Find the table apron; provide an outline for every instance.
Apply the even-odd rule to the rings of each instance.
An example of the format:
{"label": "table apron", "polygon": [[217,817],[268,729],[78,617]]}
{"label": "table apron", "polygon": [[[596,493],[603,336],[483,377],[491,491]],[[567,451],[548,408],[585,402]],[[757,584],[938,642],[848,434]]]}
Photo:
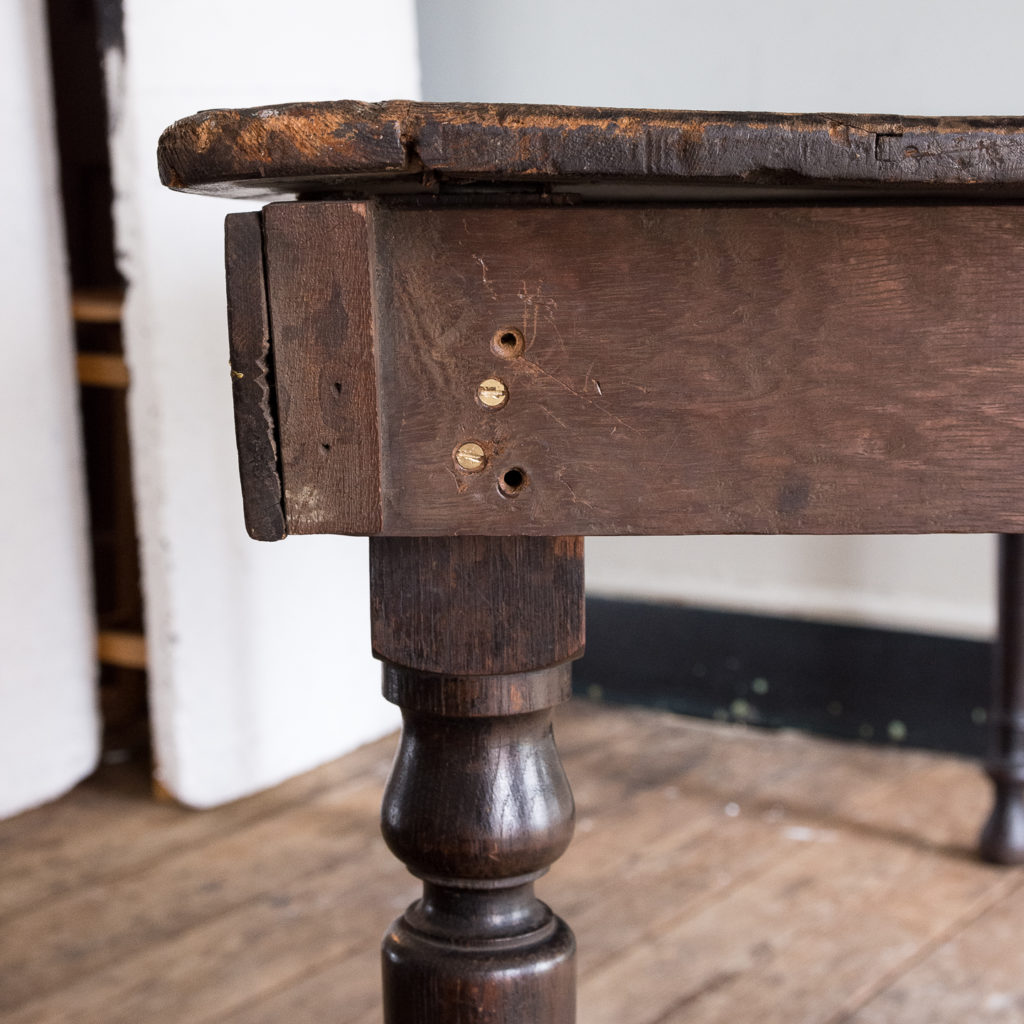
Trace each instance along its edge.
{"label": "table apron", "polygon": [[[602,206],[400,206],[393,203],[327,201],[273,204],[262,212],[262,265],[269,316],[269,357],[260,415],[271,418],[279,449],[240,458],[243,473],[280,474],[287,533],[345,533],[402,536],[753,533],[1020,532],[1024,526],[1024,227],[1024,206],[1014,204]],[[278,523],[274,516],[247,510],[249,521]],[[275,502],[274,488],[247,488]],[[244,350],[246,342],[233,327],[233,349]],[[253,259],[234,261],[251,275]]]}

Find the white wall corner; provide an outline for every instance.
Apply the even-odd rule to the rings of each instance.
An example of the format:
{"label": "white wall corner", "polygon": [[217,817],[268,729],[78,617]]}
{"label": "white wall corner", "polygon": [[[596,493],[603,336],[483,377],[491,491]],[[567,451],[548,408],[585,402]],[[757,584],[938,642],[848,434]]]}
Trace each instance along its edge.
{"label": "white wall corner", "polygon": [[4,312],[3,340],[5,396],[0,405],[0,432],[6,441],[0,476],[0,662],[0,817],[6,817],[60,795],[95,768],[99,753],[99,723],[96,698],[95,628],[90,587],[85,488],[66,263],[43,4],[22,0],[0,6],[0,136],[6,141],[0,167],[0,189],[8,198],[0,247],[0,307]]}
{"label": "white wall corner", "polygon": [[107,52],[119,259],[126,280],[125,345],[132,378],[129,411],[150,662],[151,705],[159,778],[172,794],[187,805],[206,807],[244,795],[330,759],[397,726],[396,712],[379,695],[379,668],[370,656],[366,541],[330,537],[294,538],[270,545],[251,541],[244,530],[232,423],[223,277],[223,216],[246,205],[171,193],[158,182],[154,148],[164,126],[199,109],[310,99],[416,97],[420,89],[414,12],[412,0],[384,0],[371,6],[295,0],[285,20],[270,0],[247,4],[245,19],[236,18],[237,4],[217,0],[164,5],[125,0],[124,51]]}

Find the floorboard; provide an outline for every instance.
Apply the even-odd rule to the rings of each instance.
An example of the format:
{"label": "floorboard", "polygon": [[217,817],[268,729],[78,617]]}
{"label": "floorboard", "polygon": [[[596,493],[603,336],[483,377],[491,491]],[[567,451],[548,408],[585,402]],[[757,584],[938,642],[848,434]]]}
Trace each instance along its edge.
{"label": "floorboard", "polygon": [[[556,730],[578,804],[577,838],[538,889],[571,922],[579,938],[580,1024],[901,1024],[1024,1023],[1024,871],[993,868],[976,861],[972,845],[989,797],[977,766],[956,758],[706,723],[650,711],[575,703],[559,713]],[[207,813],[152,803],[144,787],[116,770],[91,780],[57,803],[0,824],[0,1020],[6,1024],[158,1024],[378,1022],[377,942],[388,922],[416,894],[415,882],[387,852],[376,829],[377,808],[395,740],[390,738],[253,798]]]}

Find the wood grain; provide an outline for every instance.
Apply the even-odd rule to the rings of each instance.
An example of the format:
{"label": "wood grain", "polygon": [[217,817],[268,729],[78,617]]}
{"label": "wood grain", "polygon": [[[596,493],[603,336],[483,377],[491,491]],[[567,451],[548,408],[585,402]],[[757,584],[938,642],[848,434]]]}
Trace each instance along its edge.
{"label": "wood grain", "polygon": [[14,819],[12,823],[0,823],[0,921],[6,934],[10,920],[44,902],[52,906],[71,893],[104,888],[147,869],[152,864],[207,845],[231,830],[241,830],[262,817],[317,798],[326,789],[344,788],[350,778],[365,774],[381,764],[385,773],[393,745],[386,741],[362,748],[342,765],[332,764],[315,773],[302,774],[268,792],[234,802],[211,815],[195,814],[173,804],[156,804],[152,799],[148,775],[124,785],[121,766],[103,768],[66,798]]}
{"label": "wood grain", "polygon": [[988,1024],[1017,1024],[1024,1019],[1024,989],[1020,983],[1024,973],[1024,947],[1019,940],[1024,904],[1024,891],[1019,888],[1004,900],[999,900],[961,928],[953,928],[940,944],[911,969],[896,976],[856,1012],[844,1018],[844,1024],[931,1024],[937,1022],[976,1021]]}
{"label": "wood grain", "polygon": [[575,941],[569,928],[535,897],[533,884],[564,851],[572,838],[574,802],[553,738],[550,709],[571,694],[568,660],[583,652],[583,547],[582,538],[452,537],[371,539],[371,628],[375,654],[385,660],[384,694],[403,708],[402,737],[382,803],[382,833],[389,848],[424,884],[423,897],[392,923],[382,946],[385,1024],[575,1024]]}
{"label": "wood grain", "polygon": [[[0,991],[0,1016],[34,994],[60,984],[69,984],[132,954],[141,941],[166,941],[189,929],[199,927],[250,902],[267,899],[280,889],[268,880],[287,871],[295,879],[336,868],[348,858],[366,855],[369,844],[365,830],[359,829],[360,815],[372,820],[379,799],[380,779],[364,779],[359,787],[345,792],[346,813],[338,812],[339,793],[329,791],[292,810],[298,830],[283,837],[277,821],[263,819],[182,851],[176,859],[161,860],[103,884],[85,887],[64,898],[36,908],[18,918],[19,946],[5,952],[3,970],[6,977]],[[53,924],[60,917],[77,922],[78,929],[73,937]],[[202,885],[181,884],[187,878],[202,878]],[[104,943],[93,942],[94,934],[104,934]],[[238,871],[239,863],[246,863],[248,871]]]}
{"label": "wood grain", "polygon": [[[1024,524],[1024,291],[1024,209],[1014,206],[718,206],[699,208],[376,209],[373,220],[377,247],[384,534],[585,534],[968,532],[1014,531]],[[510,400],[498,410],[484,408],[475,398],[478,383],[494,376],[506,383]],[[463,472],[451,455],[466,440],[480,443],[488,462],[482,471]],[[507,328],[521,331],[526,348],[518,359],[496,356],[491,337]],[[520,469],[528,484],[511,498],[500,491],[508,469]]]}
{"label": "wood grain", "polygon": [[[583,541],[578,537],[536,538],[517,537],[383,538],[370,539],[371,636],[375,656],[398,666],[438,675],[437,685],[450,687],[452,700],[459,691],[466,698],[463,713],[471,714],[475,701],[468,689],[444,678],[532,672],[580,657],[584,648]],[[558,701],[557,682],[554,690],[544,682],[542,689]]]}
{"label": "wood grain", "polygon": [[566,924],[535,896],[533,883],[566,848],[573,832],[573,799],[552,735],[550,709],[501,716],[461,717],[458,710],[439,715],[403,709],[403,735],[382,804],[382,832],[389,848],[424,884],[424,895],[391,924],[382,947],[384,1024],[518,1024],[523,1021],[565,1024],[575,1023],[575,939]]}
{"label": "wood grain", "polygon": [[271,541],[281,539],[285,533],[273,390],[273,374],[264,273],[262,225],[259,213],[228,214],[225,221],[225,254],[231,376],[236,438],[245,522],[250,536],[258,540]]}
{"label": "wood grain", "polygon": [[471,182],[504,182],[598,194],[611,183],[632,194],[704,194],[724,187],[739,195],[804,194],[822,191],[880,189],[904,195],[931,193],[1024,195],[1024,121],[1020,118],[928,118],[887,115],[734,113],[494,104],[421,104],[398,100],[376,104],[343,101],[204,111],[170,125],[159,140],[160,180],[176,190],[243,196],[347,190],[363,194],[390,191],[434,191]]}
{"label": "wood grain", "polygon": [[265,209],[267,282],[270,306],[286,519],[288,533],[380,532],[378,413],[366,213],[363,204],[333,203],[329,204],[275,204]]}
{"label": "wood grain", "polygon": [[[592,984],[581,986],[580,1018],[596,1024],[642,1021],[648,1024],[710,1024],[735,1019],[736,1010],[759,1000],[757,1019],[776,1024],[798,1020],[822,1022],[837,1019],[858,1000],[866,977],[904,962],[939,933],[943,924],[988,903],[993,882],[968,863],[952,865],[938,857],[923,858],[908,849],[890,850],[880,840],[821,834],[803,843],[791,841],[791,851],[758,877],[758,886],[740,884],[719,901],[649,935],[626,952]],[[831,869],[823,872],[816,865],[827,860]],[[931,906],[923,906],[922,892],[926,890]],[[807,975],[789,968],[804,964]],[[764,1001],[764,991],[771,991],[771,1003]],[[671,975],[671,986],[661,980]]]}
{"label": "wood grain", "polygon": [[[621,1012],[615,1024],[717,1024],[738,1019],[731,993],[743,996],[742,1019],[771,1020],[782,1011],[809,1024],[834,1024],[839,1005],[859,1024],[1019,1023],[1023,873],[985,867],[969,855],[986,782],[974,765],[959,759],[704,723],[633,709],[570,705],[557,715],[558,740],[577,794],[578,826],[574,844],[538,886],[571,920],[580,939],[581,996],[595,1023],[622,1006],[617,993],[603,1010],[604,979],[630,952],[650,989]],[[365,779],[386,772],[393,738],[241,803],[200,814],[96,790],[96,781],[54,804],[0,824],[0,893],[13,911],[0,930],[0,980],[16,982],[21,1000],[4,1015],[5,1024],[152,1022],[321,1022],[327,1006],[338,1020],[359,1024],[381,1019],[376,942],[387,920],[414,896],[415,882],[383,848]],[[748,971],[681,1009],[672,1005],[703,980],[720,977],[715,965]],[[32,864],[61,891],[12,868]],[[27,962],[35,984],[12,972]],[[78,954],[62,963],[51,956],[60,949]],[[347,856],[331,860],[331,844]]]}

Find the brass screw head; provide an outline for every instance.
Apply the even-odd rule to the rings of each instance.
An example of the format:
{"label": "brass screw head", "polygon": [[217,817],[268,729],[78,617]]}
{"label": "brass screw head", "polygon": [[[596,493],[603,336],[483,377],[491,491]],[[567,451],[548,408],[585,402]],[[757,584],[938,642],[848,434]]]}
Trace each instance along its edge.
{"label": "brass screw head", "polygon": [[483,448],[478,442],[465,442],[455,449],[454,457],[458,466],[468,472],[476,472],[482,470],[486,464],[486,456]]}
{"label": "brass screw head", "polygon": [[496,378],[487,378],[478,385],[477,394],[478,401],[488,409],[499,409],[508,402],[508,389],[504,382]]}

